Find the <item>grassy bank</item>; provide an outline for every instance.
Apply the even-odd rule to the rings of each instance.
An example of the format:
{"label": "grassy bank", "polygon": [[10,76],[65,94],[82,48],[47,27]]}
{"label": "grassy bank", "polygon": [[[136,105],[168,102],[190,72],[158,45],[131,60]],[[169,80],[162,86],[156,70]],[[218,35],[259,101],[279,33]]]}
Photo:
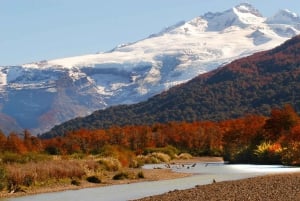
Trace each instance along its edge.
{"label": "grassy bank", "polygon": [[1,197],[19,196],[38,193],[58,191],[70,189],[76,189],[134,182],[145,181],[150,181],[162,179],[171,179],[186,176],[189,174],[171,172],[171,170],[144,170],[140,166],[147,163],[173,163],[193,160],[189,154],[172,155],[173,156],[153,150],[148,152],[144,155],[135,156],[129,151],[126,155],[124,151],[116,149],[96,155],[85,155],[81,154],[65,155],[55,155],[55,156],[31,153],[23,155],[17,155],[10,153],[5,153],[1,155],[0,179],[1,189]]}

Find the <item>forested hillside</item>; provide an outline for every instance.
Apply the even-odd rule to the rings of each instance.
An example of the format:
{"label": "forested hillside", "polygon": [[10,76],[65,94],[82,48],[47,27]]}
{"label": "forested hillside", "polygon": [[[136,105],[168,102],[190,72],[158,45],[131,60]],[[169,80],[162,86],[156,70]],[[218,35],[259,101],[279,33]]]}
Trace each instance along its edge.
{"label": "forested hillside", "polygon": [[300,44],[300,36],[297,36],[278,47],[269,51],[260,52],[253,55],[233,62],[225,66],[213,71],[199,76],[185,84],[180,85],[151,98],[147,101],[132,105],[122,105],[109,108],[105,110],[99,110],[88,116],[83,118],[77,118],[55,127],[49,132],[41,136],[47,138],[60,135],[64,135],[67,131],[76,130],[80,128],[96,129],[103,128],[108,128],[113,125],[149,125],[157,122],[184,121],[190,122],[202,120],[222,120],[240,117],[249,114],[259,114],[266,115],[270,113],[271,108],[281,107],[286,104],[290,104],[294,107],[296,111],[300,110]]}

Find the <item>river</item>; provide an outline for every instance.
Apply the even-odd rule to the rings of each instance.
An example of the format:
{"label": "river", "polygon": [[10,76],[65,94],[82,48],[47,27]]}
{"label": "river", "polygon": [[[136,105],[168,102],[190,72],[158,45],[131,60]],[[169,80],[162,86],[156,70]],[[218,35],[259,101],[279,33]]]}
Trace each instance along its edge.
{"label": "river", "polygon": [[[194,173],[193,176],[178,179],[158,181],[134,183],[130,184],[115,185],[103,187],[81,189],[79,190],[71,190],[60,192],[49,193],[13,198],[0,199],[0,201],[122,201],[134,199],[160,194],[177,189],[178,190],[192,188],[198,185],[202,185],[212,183],[214,179],[216,182],[228,180],[234,180],[269,174],[281,173],[300,172],[300,168],[287,167],[278,165],[228,165],[220,163],[195,163],[197,164],[181,165],[174,165],[170,167],[175,171],[181,172]],[[162,164],[160,165],[147,165],[143,168],[166,168],[166,165]]]}

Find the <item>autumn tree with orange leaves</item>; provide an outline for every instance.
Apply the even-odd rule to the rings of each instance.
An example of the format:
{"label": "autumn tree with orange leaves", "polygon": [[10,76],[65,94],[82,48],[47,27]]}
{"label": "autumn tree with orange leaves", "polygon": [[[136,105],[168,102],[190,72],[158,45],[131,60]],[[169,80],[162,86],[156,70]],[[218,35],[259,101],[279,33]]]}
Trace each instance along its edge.
{"label": "autumn tree with orange leaves", "polygon": [[[254,115],[248,115],[242,118],[226,120],[218,122],[207,121],[197,122],[171,122],[163,124],[159,123],[151,125],[130,125],[122,127],[118,126],[113,126],[108,129],[101,129],[95,130],[81,129],[67,133],[64,137],[58,137],[50,139],[40,139],[34,136],[33,137],[27,129],[22,134],[10,133],[7,137],[0,131],[0,152],[14,152],[20,154],[31,152],[54,154],[72,154],[76,153],[89,154],[101,154],[105,146],[109,145],[122,147],[125,150],[130,150],[137,154],[142,154],[146,148],[161,148],[169,145],[175,147],[183,152],[187,152],[198,155],[223,156],[225,160],[233,162],[240,162],[247,163],[261,161],[268,162],[280,161],[287,164],[300,164],[300,125],[299,116],[290,105],[286,105],[282,108],[277,108],[273,109],[269,117]],[[274,160],[273,156],[277,156],[277,160]]]}

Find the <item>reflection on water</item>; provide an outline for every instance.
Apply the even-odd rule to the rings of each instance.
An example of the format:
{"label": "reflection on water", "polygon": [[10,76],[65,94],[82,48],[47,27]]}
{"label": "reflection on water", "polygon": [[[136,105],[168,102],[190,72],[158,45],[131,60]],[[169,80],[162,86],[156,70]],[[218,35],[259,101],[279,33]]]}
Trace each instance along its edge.
{"label": "reflection on water", "polygon": [[[212,183],[213,179],[217,181],[234,180],[272,173],[300,172],[300,168],[294,168],[277,165],[225,165],[221,163],[195,163],[197,164],[174,165],[170,165],[173,171],[192,173],[195,175],[189,177],[171,180],[151,182],[144,182],[131,184],[107,186],[105,187],[92,188],[77,190],[73,190],[61,192],[43,194],[31,196],[27,196],[18,198],[0,199],[0,201],[121,201],[140,198],[157,194],[161,194],[172,190],[179,189],[177,190],[192,188],[196,185],[202,185]],[[164,163],[160,165],[146,165],[145,168],[168,168]]]}

